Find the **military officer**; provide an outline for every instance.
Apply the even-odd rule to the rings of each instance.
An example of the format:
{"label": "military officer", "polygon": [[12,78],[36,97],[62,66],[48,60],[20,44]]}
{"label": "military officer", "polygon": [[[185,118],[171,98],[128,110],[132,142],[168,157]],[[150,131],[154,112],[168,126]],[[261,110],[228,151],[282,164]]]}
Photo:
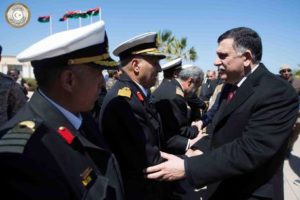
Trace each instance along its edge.
{"label": "military officer", "polygon": [[148,92],[150,88],[156,83],[158,72],[162,71],[158,60],[166,57],[157,49],[156,42],[157,33],[149,32],[135,37],[121,44],[113,51],[114,55],[119,56],[121,66],[122,74],[107,95],[104,100],[100,114],[100,127],[113,152],[116,156],[119,162],[124,184],[126,198],[131,200],[136,199],[140,200],[147,199],[166,199],[163,195],[164,189],[161,182],[149,181],[143,177],[143,169],[155,163],[160,163],[162,160],[160,156],[160,150],[163,146],[162,142],[163,138],[161,130],[161,123],[157,113],[149,100],[150,98]]}
{"label": "military officer", "polygon": [[[186,97],[194,92],[199,86],[202,82],[203,78],[203,73],[201,69],[195,66],[191,66],[180,71],[178,75],[173,77],[166,76],[158,88],[154,91],[153,95],[154,103],[161,117],[163,125],[163,129],[165,134],[165,139],[170,141],[168,141],[169,152],[181,154],[185,153],[187,146],[188,140],[189,138],[193,139],[197,136],[201,129],[201,122],[193,122],[192,125],[189,123],[188,106],[188,102]],[[164,72],[166,71],[170,72],[173,68],[176,73],[176,69],[181,69],[181,58],[179,58],[167,63],[163,66]],[[174,144],[174,136],[182,136],[181,140],[175,139],[178,141]]]}
{"label": "military officer", "polygon": [[16,56],[20,62],[31,61],[36,79],[39,87],[25,107],[0,130],[0,152],[1,194],[12,199],[95,199],[123,200],[122,184],[117,162],[112,153],[103,147],[103,142],[89,115],[82,113],[90,110],[93,106],[100,88],[99,83],[102,78],[102,66],[115,66],[116,64],[110,57],[108,51],[108,43],[103,20],[80,28],[62,32],[52,35],[36,43]]}
{"label": "military officer", "polygon": [[[187,149],[201,137],[200,133],[202,122],[195,121],[191,125],[189,122],[187,95],[195,93],[193,92],[201,85],[204,76],[201,69],[192,65],[183,69],[181,62],[181,58],[179,58],[167,63],[162,67],[165,75],[165,71],[169,74],[175,74],[178,68],[182,69],[176,76],[164,76],[165,78],[153,94],[154,103],[161,117],[164,132],[167,143],[167,147],[166,151],[178,154],[184,154]],[[184,200],[200,199],[202,193],[193,191],[195,190],[190,186],[186,180],[170,183],[172,186],[172,194],[178,199]],[[175,72],[171,73],[173,68]]]}

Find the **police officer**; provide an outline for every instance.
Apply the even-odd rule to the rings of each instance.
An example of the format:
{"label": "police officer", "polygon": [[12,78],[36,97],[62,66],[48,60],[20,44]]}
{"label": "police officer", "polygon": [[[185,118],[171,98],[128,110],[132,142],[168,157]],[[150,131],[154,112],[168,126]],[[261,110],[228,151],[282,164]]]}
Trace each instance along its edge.
{"label": "police officer", "polygon": [[112,150],[119,162],[124,184],[126,198],[131,200],[136,199],[140,200],[147,199],[167,199],[162,195],[166,190],[162,186],[163,182],[149,181],[143,177],[143,169],[155,163],[160,163],[162,160],[160,156],[161,142],[163,141],[161,129],[161,123],[156,112],[149,101],[150,97],[148,91],[156,83],[158,72],[162,71],[158,60],[166,57],[157,49],[156,42],[157,33],[150,32],[135,37],[121,44],[113,51],[114,55],[119,56],[123,73],[104,99],[100,115],[100,127]]}
{"label": "police officer", "polygon": [[83,113],[90,110],[93,106],[100,88],[99,83],[103,77],[101,67],[117,65],[110,58],[107,50],[108,44],[103,20],[81,28],[54,34],[36,43],[16,56],[20,62],[31,61],[39,88],[33,95],[28,104],[0,130],[0,152],[1,194],[13,199],[123,199],[122,185],[117,163],[111,152],[101,147],[103,142],[91,118]]}
{"label": "police officer", "polygon": [[[7,121],[13,117],[22,106],[26,103],[27,99],[22,90],[20,86],[10,77],[0,72],[0,127]],[[0,62],[1,60],[2,50],[2,46],[0,44]]]}

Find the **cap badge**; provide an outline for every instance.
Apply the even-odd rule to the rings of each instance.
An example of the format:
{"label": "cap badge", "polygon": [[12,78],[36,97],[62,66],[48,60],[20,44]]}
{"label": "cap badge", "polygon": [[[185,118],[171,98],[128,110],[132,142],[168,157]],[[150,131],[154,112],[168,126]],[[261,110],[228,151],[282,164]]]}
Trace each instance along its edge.
{"label": "cap badge", "polygon": [[131,91],[129,87],[123,87],[123,88],[118,90],[118,96],[121,96],[130,98],[131,96]]}

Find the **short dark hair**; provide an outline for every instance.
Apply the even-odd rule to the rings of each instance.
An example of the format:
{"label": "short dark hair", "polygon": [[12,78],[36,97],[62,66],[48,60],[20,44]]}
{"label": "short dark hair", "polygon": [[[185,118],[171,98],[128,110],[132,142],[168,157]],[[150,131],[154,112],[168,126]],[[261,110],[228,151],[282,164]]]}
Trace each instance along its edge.
{"label": "short dark hair", "polygon": [[20,72],[19,70],[15,68],[12,68],[8,70],[7,73],[12,73],[10,72],[15,71],[19,76]]}
{"label": "short dark hair", "polygon": [[46,66],[37,66],[33,68],[33,70],[37,84],[40,88],[49,88],[59,77],[61,73],[65,70],[69,68],[69,66],[52,66],[50,67]]}
{"label": "short dark hair", "polygon": [[257,32],[249,28],[245,27],[237,27],[239,28],[234,28],[227,31],[221,35],[218,39],[218,43],[219,43],[225,39],[227,39],[231,38],[234,40],[233,47],[236,51],[243,52],[248,49],[250,50],[253,56],[253,62],[257,64],[261,61],[262,55],[262,44],[261,39]]}
{"label": "short dark hair", "polygon": [[2,54],[2,46],[0,44],[0,57]]}

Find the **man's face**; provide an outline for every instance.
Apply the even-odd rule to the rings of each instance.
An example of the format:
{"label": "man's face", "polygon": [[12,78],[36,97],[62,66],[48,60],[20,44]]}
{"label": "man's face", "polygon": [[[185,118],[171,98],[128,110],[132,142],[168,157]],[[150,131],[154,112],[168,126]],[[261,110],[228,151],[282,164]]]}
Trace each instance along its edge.
{"label": "man's face", "polygon": [[94,104],[97,99],[100,92],[101,86],[103,82],[104,77],[103,79],[102,71],[93,67],[86,65],[83,65],[79,66],[74,66],[75,68],[74,72],[76,77],[76,85],[74,86],[75,90],[73,93],[73,97],[71,97],[75,100],[74,102],[77,106],[77,112],[81,112],[90,111],[94,106]]}
{"label": "man's face", "polygon": [[217,57],[214,63],[215,66],[220,67],[218,66],[222,66],[225,68],[225,72],[227,76],[227,78],[226,82],[233,84],[234,84],[241,80],[242,78],[245,74],[244,62],[245,58],[244,56],[237,53],[233,47],[233,39],[225,39],[220,42],[218,47],[216,51],[217,55]]}
{"label": "man's face", "polygon": [[289,79],[291,76],[291,69],[287,69],[289,68],[285,69],[282,69],[280,72],[280,73],[283,79],[284,78],[285,80],[289,80]]}
{"label": "man's face", "polygon": [[10,70],[7,75],[11,77],[14,81],[18,81],[17,80],[19,77],[18,73],[16,73],[18,72],[14,70]]}
{"label": "man's face", "polygon": [[207,79],[211,80],[215,80],[216,78],[216,76],[214,72],[213,71],[209,71],[208,73],[207,71]]}
{"label": "man's face", "polygon": [[227,75],[224,69],[219,69],[218,71],[220,79],[224,82],[226,82],[227,78]]}
{"label": "man's face", "polygon": [[158,72],[162,71],[161,70],[161,66],[160,66],[158,57],[150,56],[144,56],[143,58],[139,58],[139,79],[139,83],[144,87],[148,89],[155,85],[156,82],[158,77]]}

